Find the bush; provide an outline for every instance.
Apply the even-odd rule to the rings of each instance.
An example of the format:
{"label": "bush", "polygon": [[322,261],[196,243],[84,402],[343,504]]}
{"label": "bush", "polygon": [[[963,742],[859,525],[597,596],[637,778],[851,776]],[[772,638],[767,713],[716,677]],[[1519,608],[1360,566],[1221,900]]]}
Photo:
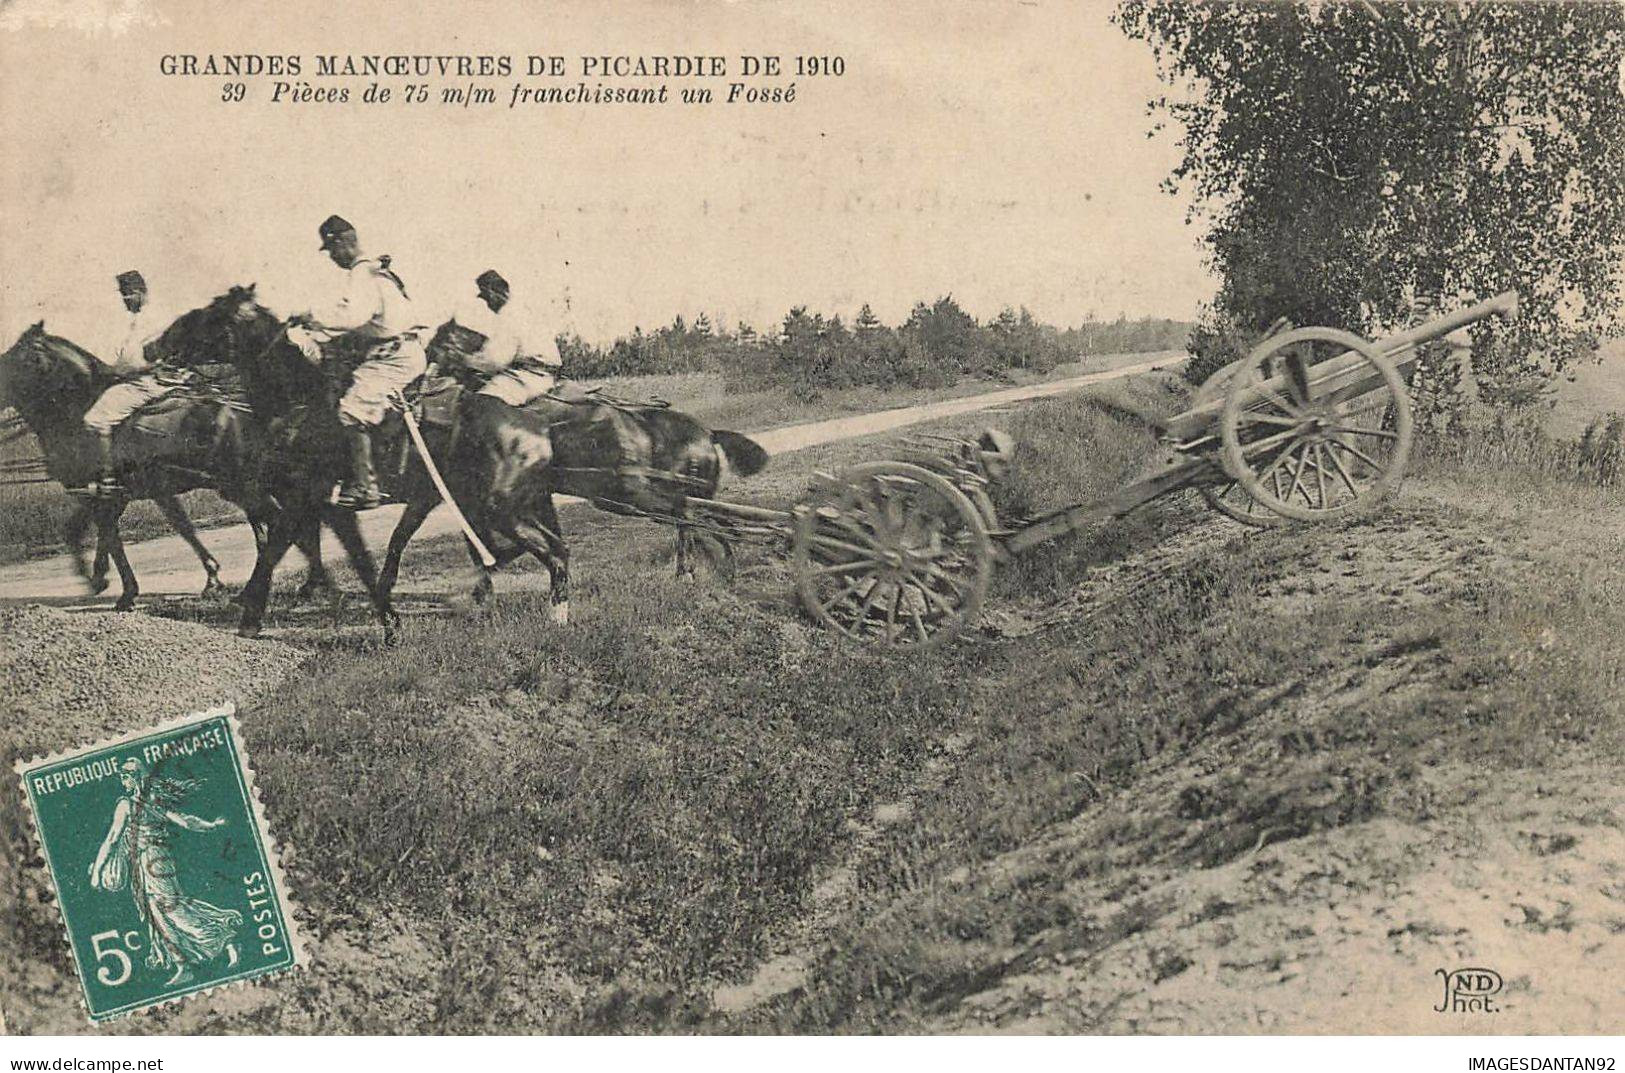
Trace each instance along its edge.
{"label": "bush", "polygon": [[1589,480],[1600,485],[1609,486],[1617,484],[1625,464],[1625,414],[1611,412],[1592,421],[1585,430],[1578,447],[1578,466],[1582,474]]}
{"label": "bush", "polygon": [[1200,385],[1222,368],[1240,359],[1245,354],[1236,344],[1232,334],[1214,323],[1211,318],[1205,318],[1192,329],[1187,346],[1190,357],[1183,367],[1182,375],[1191,385]]}

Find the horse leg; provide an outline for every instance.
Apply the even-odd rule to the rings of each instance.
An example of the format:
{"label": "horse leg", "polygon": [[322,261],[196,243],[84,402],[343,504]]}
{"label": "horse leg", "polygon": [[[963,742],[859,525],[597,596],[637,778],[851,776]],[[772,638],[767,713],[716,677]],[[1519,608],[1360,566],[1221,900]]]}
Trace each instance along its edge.
{"label": "horse leg", "polygon": [[569,554],[550,491],[537,496],[535,517],[507,515],[501,527],[504,535],[536,556],[548,570],[550,578],[550,615],[555,624],[566,625],[569,618]]}
{"label": "horse leg", "polygon": [[264,545],[259,551],[253,573],[239,596],[242,612],[237,633],[240,637],[253,638],[259,635],[270,593],[272,578],[275,568],[294,541],[295,534],[304,523],[303,519],[294,520],[284,514],[277,517],[269,524]]}
{"label": "horse leg", "polygon": [[[474,607],[483,607],[493,595],[494,587],[492,576],[493,571],[525,553],[525,549],[514,544],[491,555],[495,561],[490,567],[484,562],[472,543],[465,540],[465,548],[477,575],[471,598]],[[464,514],[481,542],[489,549],[493,542],[490,528],[486,521],[482,510]]]}
{"label": "horse leg", "polygon": [[706,554],[717,574],[725,580],[730,582],[735,578],[737,567],[737,560],[732,541],[725,537],[710,533],[709,540],[716,550],[716,555],[707,550]]}
{"label": "horse leg", "polygon": [[313,518],[302,527],[296,540],[296,545],[307,560],[307,577],[295,594],[295,603],[300,603],[323,591],[331,597],[336,591],[336,587],[323,562],[321,548],[321,524],[319,518]]}
{"label": "horse leg", "polygon": [[[262,509],[258,508],[252,510],[245,508],[245,513],[256,547],[256,564],[260,556],[264,555],[267,544],[267,534],[268,524],[266,520],[266,514]],[[232,595],[228,602],[234,605],[241,606],[243,597],[241,591]]]}
{"label": "horse leg", "polygon": [[681,580],[691,582],[695,580],[694,569],[689,559],[693,539],[690,528],[685,522],[679,521],[674,523],[677,534],[675,567],[677,577]]}
{"label": "horse leg", "polygon": [[380,573],[378,583],[384,602],[388,605],[398,574],[405,548],[439,501],[432,497],[420,497],[409,500],[391,535],[385,562]]}
{"label": "horse leg", "polygon": [[201,595],[206,598],[219,595],[226,590],[219,577],[220,565],[203,544],[198,536],[195,528],[175,496],[154,496],[152,500],[169,523],[196,554],[205,570],[207,579]]}
{"label": "horse leg", "polygon": [[92,594],[99,594],[107,588],[108,583],[106,574],[108,563],[107,553],[98,536],[94,565],[87,564],[84,552],[84,540],[93,523],[92,511],[86,506],[80,503],[65,523],[65,541],[71,553],[77,573],[84,578]]}
{"label": "horse leg", "polygon": [[[475,606],[483,606],[493,594],[494,590],[492,575],[494,571],[508,565],[517,559],[530,553],[528,547],[509,541],[505,546],[492,552],[494,562],[488,568],[472,544],[465,542],[467,552],[478,574],[472,597]],[[489,550],[494,543],[489,526],[480,518],[469,516],[470,524],[481,541]]]}
{"label": "horse leg", "polygon": [[139,592],[136,577],[127,557],[118,528],[118,521],[126,504],[123,500],[117,500],[95,509],[99,543],[111,557],[120,577],[122,589],[120,597],[113,606],[115,611],[128,611],[133,609]]}
{"label": "horse leg", "polygon": [[392,644],[396,639],[401,617],[392,609],[388,594],[381,589],[375,564],[361,532],[357,513],[349,509],[331,508],[324,513],[324,519],[334,531],[372,600],[374,608],[384,629],[385,644]]}

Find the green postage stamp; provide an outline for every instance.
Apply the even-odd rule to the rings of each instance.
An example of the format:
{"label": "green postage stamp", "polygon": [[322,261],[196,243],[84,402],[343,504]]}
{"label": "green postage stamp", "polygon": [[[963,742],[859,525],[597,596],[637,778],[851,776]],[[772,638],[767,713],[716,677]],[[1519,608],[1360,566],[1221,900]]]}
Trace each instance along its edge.
{"label": "green postage stamp", "polygon": [[230,983],[250,980],[293,967],[302,956],[274,844],[269,837],[231,706],[223,706],[108,741],[16,764],[55,891],[90,1018],[98,1022]]}

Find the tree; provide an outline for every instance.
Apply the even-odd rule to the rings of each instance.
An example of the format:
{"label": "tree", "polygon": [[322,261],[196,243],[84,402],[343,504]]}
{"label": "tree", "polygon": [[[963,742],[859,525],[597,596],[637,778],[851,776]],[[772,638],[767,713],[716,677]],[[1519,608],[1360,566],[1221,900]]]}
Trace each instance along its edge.
{"label": "tree", "polygon": [[981,331],[976,321],[950,295],[940,298],[929,307],[922,302],[916,304],[901,330],[905,335],[918,342],[931,361],[952,374],[982,372],[985,355],[982,348]]}
{"label": "tree", "polygon": [[862,306],[854,323],[854,330],[860,334],[867,334],[878,330],[883,326],[873,312],[869,303],[865,302]]}
{"label": "tree", "polygon": [[1204,242],[1222,284],[1204,328],[1209,336],[1258,331],[1281,315],[1301,324],[1332,324],[1371,334],[1406,323],[1416,305],[1453,306],[1515,287],[1523,300],[1517,325],[1475,329],[1475,363],[1481,373],[1510,377],[1534,369],[1556,371],[1613,333],[1621,302],[1620,252],[1625,235],[1625,101],[1619,81],[1625,45],[1625,8],[1618,4],[1333,2],[1288,4],[1171,4],[1123,0],[1113,18],[1130,37],[1149,43],[1163,80],[1184,93],[1152,101],[1152,110],[1182,127],[1183,158],[1164,186],[1189,197],[1189,218],[1206,220]]}

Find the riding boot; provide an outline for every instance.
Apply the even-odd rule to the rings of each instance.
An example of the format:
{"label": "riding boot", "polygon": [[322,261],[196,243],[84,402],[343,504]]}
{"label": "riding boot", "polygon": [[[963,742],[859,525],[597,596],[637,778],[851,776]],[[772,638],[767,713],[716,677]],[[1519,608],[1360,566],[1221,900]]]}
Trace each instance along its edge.
{"label": "riding boot", "polygon": [[98,474],[93,489],[96,494],[105,496],[119,493],[123,490],[116,478],[113,442],[111,433],[98,433],[97,438],[97,452]]}
{"label": "riding boot", "polygon": [[373,466],[370,431],[367,427],[357,425],[344,428],[350,445],[352,473],[350,479],[342,484],[336,505],[355,510],[367,510],[379,505],[380,499]]}

